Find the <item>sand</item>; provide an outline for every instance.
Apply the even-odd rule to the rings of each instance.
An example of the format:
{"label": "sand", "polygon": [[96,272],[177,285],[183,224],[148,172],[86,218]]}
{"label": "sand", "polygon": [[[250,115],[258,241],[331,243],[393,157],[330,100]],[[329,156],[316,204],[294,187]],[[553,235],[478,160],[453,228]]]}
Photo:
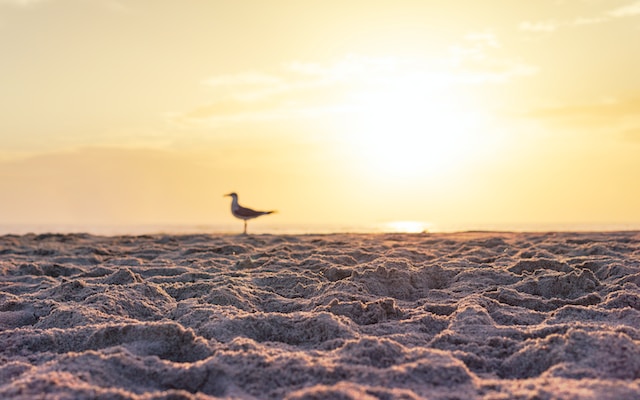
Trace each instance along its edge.
{"label": "sand", "polygon": [[0,237],[0,399],[58,398],[149,399],[265,398],[276,399],[639,399],[640,391],[640,232],[574,233],[475,233],[443,234],[351,234],[284,236],[164,235],[106,237],[81,234],[8,235]]}

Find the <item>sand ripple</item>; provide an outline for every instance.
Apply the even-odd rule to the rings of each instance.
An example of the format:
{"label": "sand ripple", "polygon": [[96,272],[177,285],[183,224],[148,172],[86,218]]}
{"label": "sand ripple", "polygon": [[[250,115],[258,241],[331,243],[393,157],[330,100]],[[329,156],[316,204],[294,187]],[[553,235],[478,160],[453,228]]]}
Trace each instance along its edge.
{"label": "sand ripple", "polygon": [[603,233],[497,233],[269,236],[156,235],[108,237],[50,234],[0,237],[0,398],[204,399],[209,398],[372,399],[462,398],[503,399],[607,399],[640,398],[640,234],[633,232]]}

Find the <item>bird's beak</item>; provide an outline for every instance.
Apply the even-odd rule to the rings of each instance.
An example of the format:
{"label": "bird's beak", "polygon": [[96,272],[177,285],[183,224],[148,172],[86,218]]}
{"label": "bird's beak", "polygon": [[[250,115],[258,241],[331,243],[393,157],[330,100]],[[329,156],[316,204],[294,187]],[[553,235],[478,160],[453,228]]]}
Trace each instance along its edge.
{"label": "bird's beak", "polygon": [[227,197],[231,196],[231,193],[223,195],[223,197]]}

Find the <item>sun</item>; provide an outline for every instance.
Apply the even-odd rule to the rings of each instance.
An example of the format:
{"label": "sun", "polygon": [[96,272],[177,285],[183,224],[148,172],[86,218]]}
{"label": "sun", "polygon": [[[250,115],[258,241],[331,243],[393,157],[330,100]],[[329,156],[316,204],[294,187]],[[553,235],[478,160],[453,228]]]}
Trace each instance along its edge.
{"label": "sun", "polygon": [[470,162],[484,144],[482,140],[485,116],[452,87],[438,84],[441,75],[428,77],[396,71],[388,74],[376,84],[372,84],[351,93],[348,130],[344,134],[345,145],[349,148],[352,163],[362,168],[377,179],[410,180],[431,175],[442,176]]}

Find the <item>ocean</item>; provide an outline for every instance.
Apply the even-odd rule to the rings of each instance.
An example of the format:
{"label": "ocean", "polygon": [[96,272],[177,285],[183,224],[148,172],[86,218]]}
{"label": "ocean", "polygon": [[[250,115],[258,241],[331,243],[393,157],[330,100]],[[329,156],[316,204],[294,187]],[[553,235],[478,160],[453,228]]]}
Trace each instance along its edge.
{"label": "ocean", "polygon": [[[439,225],[418,221],[399,221],[362,224],[273,224],[251,221],[248,226],[248,232],[255,234],[278,234],[283,235],[349,233],[425,233],[479,231],[512,232],[545,232],[549,231],[576,232],[621,231],[633,231],[640,230],[640,223],[633,223],[623,224],[619,223],[585,224],[560,223],[554,224],[461,224]],[[239,221],[235,223],[213,224],[123,224],[115,225],[77,224],[0,224],[0,235],[13,234],[17,235],[51,233],[85,233],[109,236],[124,235],[165,234],[237,234],[242,233],[243,223]]]}

